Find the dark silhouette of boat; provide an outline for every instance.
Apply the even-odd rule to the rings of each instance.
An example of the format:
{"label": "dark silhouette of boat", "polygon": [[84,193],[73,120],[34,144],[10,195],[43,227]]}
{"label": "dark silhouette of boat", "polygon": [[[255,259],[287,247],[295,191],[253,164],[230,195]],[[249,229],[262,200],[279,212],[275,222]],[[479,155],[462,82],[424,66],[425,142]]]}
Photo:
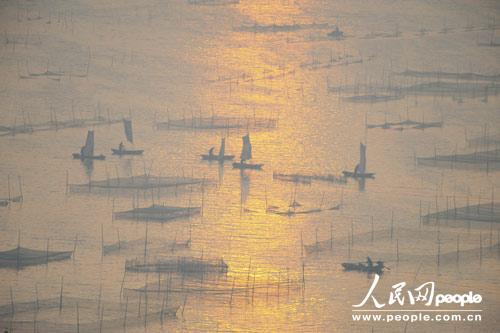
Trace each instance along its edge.
{"label": "dark silhouette of boat", "polygon": [[[126,149],[123,143],[124,142],[120,142],[118,149],[116,149],[112,148],[112,154],[121,156],[126,155],[142,155],[144,151],[145,150],[139,149]],[[131,120],[123,119],[124,129],[125,135],[127,139],[128,142],[133,143],[133,137],[132,122]]]}
{"label": "dark silhouette of boat", "polygon": [[219,161],[217,162],[222,163],[225,161],[233,160],[235,156],[233,155],[225,155],[225,138],[221,138],[221,145],[219,151],[217,155],[213,153],[214,147],[210,148],[208,154],[202,154],[201,156],[202,160],[213,161]]}
{"label": "dark silhouette of boat", "polygon": [[92,159],[93,160],[105,160],[105,156],[101,154],[101,155],[90,156],[86,156],[81,154],[75,153],[73,153],[73,159],[88,160]]}
{"label": "dark silhouette of boat", "polygon": [[360,159],[359,164],[357,164],[354,170],[355,171],[343,171],[343,175],[346,177],[357,178],[374,178],[375,173],[372,173],[366,172],[366,147],[364,144],[360,143]]}
{"label": "dark silhouette of boat", "polygon": [[233,168],[242,169],[240,170],[248,169],[259,170],[262,168],[263,164],[256,164],[246,163],[245,161],[252,159],[252,147],[250,141],[249,134],[248,134],[242,137],[243,143],[241,154],[241,160],[242,161],[233,163]]}
{"label": "dark silhouette of boat", "polygon": [[105,156],[101,154],[102,155],[94,155],[94,131],[90,130],[88,132],[86,141],[85,146],[81,147],[80,152],[81,153],[72,153],[73,159],[88,160],[104,160]]}
{"label": "dark silhouette of boat", "polygon": [[334,30],[327,34],[327,35],[330,39],[339,40],[344,39],[344,35],[343,31],[340,30],[338,26],[336,26]]}
{"label": "dark silhouette of boat", "polygon": [[142,155],[144,151],[145,150],[129,150],[124,148],[120,149],[121,148],[115,149],[112,148],[112,154],[115,155]]}
{"label": "dark silhouette of boat", "polygon": [[384,265],[383,261],[377,261],[374,265],[370,257],[367,257],[367,259],[366,263],[364,262],[346,262],[341,264],[343,267],[345,271],[356,271],[368,273],[375,273],[380,275],[384,273],[384,269],[390,269]]}
{"label": "dark silhouette of boat", "polygon": [[251,169],[258,170],[262,169],[263,164],[252,164],[241,162],[237,162],[233,163],[233,168],[242,169]]}

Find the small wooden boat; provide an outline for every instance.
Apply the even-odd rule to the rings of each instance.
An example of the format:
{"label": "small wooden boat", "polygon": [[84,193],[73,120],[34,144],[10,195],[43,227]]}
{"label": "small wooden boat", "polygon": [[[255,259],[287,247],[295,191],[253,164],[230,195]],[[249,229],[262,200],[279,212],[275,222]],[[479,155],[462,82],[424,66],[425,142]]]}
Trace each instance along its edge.
{"label": "small wooden boat", "polygon": [[366,147],[364,144],[360,143],[360,160],[353,171],[343,171],[343,173],[344,177],[359,178],[374,178],[375,174],[376,173],[372,173],[366,172]]}
{"label": "small wooden boat", "polygon": [[80,153],[72,153],[73,159],[88,160],[104,160],[105,156],[101,154],[102,155],[94,155],[94,131],[90,130],[89,129],[87,136],[85,146],[81,147],[80,152]]}
{"label": "small wooden boat", "polygon": [[221,138],[221,145],[219,151],[217,155],[213,153],[214,148],[213,147],[210,149],[208,154],[202,154],[201,156],[202,160],[211,161],[217,161],[221,163],[225,161],[233,160],[235,156],[233,155],[225,155],[225,138]]}
{"label": "small wooden boat", "polygon": [[[123,144],[122,141],[119,145],[118,149],[116,149],[112,148],[112,154],[121,156],[126,155],[142,155],[144,151],[145,150],[139,149],[126,149]],[[132,121],[127,119],[123,119],[124,131],[127,141],[133,144],[133,138]]]}
{"label": "small wooden boat", "polygon": [[345,271],[356,271],[368,273],[372,273],[383,274],[385,268],[386,269],[390,269],[387,267],[383,265],[385,264],[381,261],[377,261],[376,264],[373,264],[371,259],[367,256],[367,262],[345,262],[341,264]]}
{"label": "small wooden boat", "polygon": [[217,156],[219,155],[202,154],[201,156],[202,160],[211,161],[218,161],[220,162],[233,160],[235,156],[233,155],[225,155],[221,157]]}
{"label": "small wooden boat", "polygon": [[233,164],[233,168],[242,169],[246,169],[261,170],[263,165],[264,164],[252,164],[241,162],[240,163],[236,162],[234,163]]}
{"label": "small wooden boat", "polygon": [[376,173],[359,173],[347,171],[343,171],[343,173],[344,177],[357,178],[374,178],[375,174]]}
{"label": "small wooden boat", "polygon": [[338,26],[336,26],[334,30],[328,33],[327,36],[331,39],[336,40],[340,40],[344,39],[344,35],[343,31],[340,30]]}
{"label": "small wooden boat", "polygon": [[145,150],[129,150],[124,148],[120,149],[121,148],[115,149],[112,148],[112,154],[115,155],[142,155],[144,151]]}
{"label": "small wooden boat", "polygon": [[250,141],[249,134],[246,135],[242,137],[243,143],[241,154],[241,158],[240,162],[236,162],[232,164],[234,169],[235,168],[242,170],[248,169],[253,170],[259,170],[262,168],[263,164],[258,164],[246,163],[245,161],[252,159],[252,147]]}
{"label": "small wooden boat", "polygon": [[105,160],[105,156],[101,154],[102,155],[86,156],[76,153],[72,153],[73,159],[88,160],[92,159],[93,160]]}

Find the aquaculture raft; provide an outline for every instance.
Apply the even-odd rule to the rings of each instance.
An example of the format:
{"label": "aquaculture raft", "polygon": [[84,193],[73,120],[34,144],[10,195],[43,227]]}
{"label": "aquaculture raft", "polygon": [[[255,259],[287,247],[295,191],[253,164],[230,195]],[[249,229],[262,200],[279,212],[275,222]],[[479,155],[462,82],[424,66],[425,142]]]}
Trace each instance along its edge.
{"label": "aquaculture raft", "polygon": [[19,247],[6,251],[0,252],[0,267],[21,267],[45,264],[52,261],[58,261],[67,259],[71,258],[73,251],[48,251],[36,250],[22,247],[18,246]]}
{"label": "aquaculture raft", "polygon": [[164,222],[176,219],[187,218],[191,216],[196,215],[200,213],[200,207],[176,207],[172,206],[156,205],[154,204],[149,207],[137,208],[127,211],[114,213],[114,217],[117,219],[143,220],[148,221],[155,221]]}
{"label": "aquaculture raft", "polygon": [[218,260],[210,260],[186,257],[180,257],[176,258],[162,258],[151,261],[146,261],[139,259],[127,260],[125,266],[126,271],[136,272],[177,273],[189,275],[192,274],[217,273],[226,273],[228,270],[228,266],[222,258]]}

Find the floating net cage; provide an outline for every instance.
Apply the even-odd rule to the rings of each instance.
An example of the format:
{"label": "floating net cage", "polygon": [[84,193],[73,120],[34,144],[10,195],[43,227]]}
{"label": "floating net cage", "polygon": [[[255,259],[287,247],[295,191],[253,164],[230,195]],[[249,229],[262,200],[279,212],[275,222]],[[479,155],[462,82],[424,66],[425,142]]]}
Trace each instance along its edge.
{"label": "floating net cage", "polygon": [[387,129],[401,130],[410,129],[422,129],[435,128],[439,128],[443,127],[443,122],[438,121],[434,122],[421,122],[408,119],[409,120],[405,120],[397,122],[386,122],[378,124],[366,124],[366,129],[376,129],[374,128]]}
{"label": "floating net cage", "polygon": [[273,179],[289,182],[308,184],[310,184],[314,181],[319,181],[332,183],[337,184],[346,184],[347,182],[346,178],[341,176],[337,176],[332,174],[322,175],[309,175],[296,173],[290,174],[283,173],[273,172]]}
{"label": "floating net cage", "polygon": [[403,95],[394,93],[395,94],[368,94],[358,95],[343,97],[343,98],[346,102],[355,103],[375,103],[393,101],[403,99],[404,97]]}
{"label": "floating net cage", "polygon": [[0,306],[0,326],[10,332],[85,332],[96,332],[121,331],[135,327],[146,327],[150,324],[171,320],[175,320],[181,303],[172,296],[168,299],[155,297],[138,297],[128,296],[117,303],[108,302],[97,299],[90,299],[61,296],[56,298],[42,299],[25,302],[13,302]]}
{"label": "floating net cage", "polygon": [[477,137],[467,140],[467,142],[469,146],[485,147],[495,147],[500,146],[500,134],[495,134],[497,135],[486,135],[481,137]]}
{"label": "floating net cage", "polygon": [[196,117],[185,119],[169,120],[165,122],[157,122],[156,125],[157,129],[162,130],[250,130],[254,131],[263,130],[269,130],[277,128],[279,120],[271,118],[261,118],[253,117],[249,118],[231,117],[215,116],[213,117]]}
{"label": "floating net cage", "polygon": [[54,119],[48,122],[34,124],[26,123],[10,126],[0,125],[0,136],[13,136],[19,134],[26,134],[44,131],[55,131],[63,129],[95,127],[114,124],[123,122],[122,120],[114,119],[110,119],[102,117],[93,117],[95,118],[83,119],[74,119],[59,121]]}
{"label": "floating net cage", "polygon": [[26,248],[18,246],[19,247],[9,250],[0,252],[0,268],[15,268],[20,269],[29,266],[48,264],[50,262],[65,260],[70,259],[74,251],[58,251],[38,250]]}
{"label": "floating net cage", "polygon": [[267,297],[280,297],[280,295],[288,295],[292,292],[296,292],[303,287],[303,279],[295,274],[290,274],[288,272],[275,272],[267,274],[262,273],[256,274],[241,272],[237,274],[218,276],[211,278],[201,277],[197,279],[190,279],[178,274],[159,274],[157,281],[146,283],[139,287],[126,288],[123,295],[144,294],[163,294],[184,295],[194,294],[198,297],[208,297],[211,299],[216,298],[227,303],[227,301],[237,297],[242,298]]}
{"label": "floating net cage", "polygon": [[500,241],[493,242],[493,233],[491,229],[489,235],[474,235],[452,236],[438,230],[434,230],[398,228],[389,228],[375,231],[355,234],[350,234],[346,237],[331,237],[304,245],[305,256],[312,257],[323,254],[329,254],[344,259],[350,259],[364,260],[368,255],[374,260],[381,260],[389,264],[402,263],[406,262],[411,263],[419,262],[433,267],[437,265],[464,264],[481,263],[484,258],[500,259]]}
{"label": "floating net cage", "polygon": [[188,0],[188,3],[192,5],[197,5],[212,6],[216,6],[232,4],[238,4],[240,0]]}
{"label": "floating net cage", "polygon": [[456,72],[432,71],[424,71],[408,70],[404,71],[396,74],[403,76],[422,78],[435,78],[451,80],[472,81],[489,81],[493,82],[500,81],[500,75],[497,74],[493,75],[482,74],[469,72],[463,73]]}
{"label": "floating net cage", "polygon": [[283,24],[276,24],[264,25],[255,23],[257,24],[251,25],[247,25],[239,27],[235,29],[236,31],[258,33],[269,33],[280,32],[295,31],[317,29],[329,29],[335,27],[327,23],[305,23]]}
{"label": "floating net cage", "polygon": [[174,253],[189,250],[191,247],[191,239],[183,240],[164,241],[164,240],[147,239],[139,239],[127,241],[128,240],[121,240],[115,243],[107,244],[102,246],[102,253],[104,256],[122,252],[129,253],[136,253],[145,251],[150,255],[164,253]]}
{"label": "floating net cage", "polygon": [[408,71],[403,76],[414,77],[418,80],[410,83],[406,80],[399,83],[395,83],[389,86],[359,84],[361,85],[331,86],[328,87],[329,92],[336,93],[352,94],[343,98],[344,100],[354,103],[371,103],[384,102],[401,99],[411,96],[430,96],[435,97],[450,98],[459,102],[466,98],[471,99],[481,99],[486,102],[490,96],[497,96],[500,90],[497,76],[492,76],[470,73],[448,73],[426,72]]}
{"label": "floating net cage", "polygon": [[168,195],[179,195],[194,190],[203,190],[203,186],[210,183],[204,179],[188,177],[166,177],[147,175],[140,176],[124,177],[93,181],[91,179],[88,183],[80,184],[70,184],[69,187],[72,193],[118,194],[131,194],[135,195],[138,191],[144,192],[151,191],[153,196]]}
{"label": "floating net cage", "polygon": [[136,208],[128,211],[118,212],[114,213],[114,219],[121,219],[141,221],[166,222],[174,220],[185,219],[198,215],[201,211],[200,207],[176,207],[172,206],[156,205],[154,204],[150,206],[143,208]]}
{"label": "floating net cage", "polygon": [[125,266],[125,270],[129,272],[144,273],[176,273],[188,276],[198,276],[208,274],[226,274],[228,271],[228,266],[222,258],[214,260],[210,259],[203,259],[191,257],[160,257],[150,258],[139,258],[126,260]]}
{"label": "floating net cage", "polygon": [[429,157],[421,157],[417,158],[418,164],[426,166],[432,166],[449,168],[458,167],[469,167],[484,168],[487,170],[500,168],[500,149],[492,149],[494,150],[483,151],[479,151],[471,153],[443,155],[437,155]]}
{"label": "floating net cage", "polygon": [[437,223],[444,220],[449,221],[462,221],[485,222],[489,222],[500,223],[500,203],[491,202],[491,203],[478,204],[444,210],[422,216],[423,222],[428,224]]}

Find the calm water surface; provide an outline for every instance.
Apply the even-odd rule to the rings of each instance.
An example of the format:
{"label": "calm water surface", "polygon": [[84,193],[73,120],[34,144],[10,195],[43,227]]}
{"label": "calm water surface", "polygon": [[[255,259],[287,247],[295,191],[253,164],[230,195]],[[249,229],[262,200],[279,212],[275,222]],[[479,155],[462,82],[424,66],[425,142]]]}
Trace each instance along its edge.
{"label": "calm water surface", "polygon": [[[499,74],[499,48],[478,46],[478,42],[489,41],[492,27],[500,16],[496,1],[425,2],[359,1],[241,1],[237,4],[202,5],[177,1],[40,1],[4,1],[0,6],[0,25],[3,35],[0,48],[0,123],[6,126],[90,117],[96,114],[119,119],[131,116],[134,123],[135,147],[146,150],[143,157],[121,158],[110,155],[110,149],[125,140],[121,124],[95,126],[96,153],[108,155],[105,161],[95,161],[91,170],[70,157],[83,144],[88,128],[76,128],[0,137],[0,196],[18,193],[18,176],[22,179],[23,203],[0,208],[1,250],[17,246],[19,233],[21,246],[45,250],[48,238],[51,250],[71,250],[78,238],[74,259],[20,270],[1,270],[0,301],[10,305],[12,289],[15,302],[46,298],[59,298],[62,276],[65,296],[93,300],[89,310],[82,306],[81,321],[96,322],[97,299],[104,303],[105,331],[124,331],[122,323],[105,310],[118,307],[122,313],[125,301],[121,291],[157,281],[157,274],[124,274],[125,259],[143,256],[144,245],[101,258],[102,235],[106,244],[128,240],[144,239],[147,228],[151,257],[162,243],[192,239],[191,256],[225,259],[230,271],[216,283],[223,286],[273,285],[230,300],[229,292],[217,297],[200,293],[172,296],[171,302],[184,306],[176,319],[162,323],[137,318],[139,294],[129,293],[131,326],[126,331],[343,332],[400,331],[414,332],[497,331],[500,306],[498,254],[486,249],[481,261],[476,257],[456,263],[445,262],[438,268],[434,259],[439,245],[441,253],[456,251],[457,236],[463,251],[497,243],[497,226],[488,223],[456,226],[451,222],[437,226],[420,224],[419,211],[443,209],[455,199],[456,206],[493,200],[500,182],[497,170],[427,167],[415,164],[415,156],[431,156],[436,152],[471,151],[466,139],[494,132],[500,121],[498,97],[412,96],[380,103],[350,103],[344,98],[355,94],[330,92],[327,87],[394,86],[421,80],[393,75],[406,70]],[[383,300],[392,285],[403,280],[414,286],[434,280],[441,292],[465,293],[472,290],[483,295],[483,320],[479,323],[403,324],[356,323],[351,320],[352,304],[360,303],[372,281],[364,274],[343,272],[340,263],[349,259],[362,261],[368,255],[385,260],[390,269],[382,278],[377,294]],[[278,119],[277,129],[250,131],[255,163],[265,163],[262,171],[238,172],[228,162],[224,167],[199,161],[199,156],[226,136],[226,152],[239,156],[243,131],[156,130],[154,122],[213,115]],[[127,193],[67,193],[66,184],[142,174],[146,171],[157,176],[194,176],[208,180],[203,192],[197,189],[175,195],[152,191]],[[112,213],[133,208],[134,202],[142,207],[154,203],[203,206],[203,216],[163,224],[113,220]],[[363,184],[350,180],[344,185],[316,182],[306,185],[273,180],[273,173],[340,174],[357,164],[359,142],[367,143],[368,170],[377,174]],[[407,119],[444,122],[444,127],[421,130],[367,130],[364,124]],[[305,210],[342,203],[342,209],[288,217],[265,212],[267,204],[286,210],[294,197]],[[47,322],[70,325],[76,333],[76,309],[70,306],[38,315],[39,332]],[[327,239],[333,234],[337,243],[332,251],[306,256],[300,246]],[[347,248],[349,236],[371,233],[372,223],[377,232],[374,241],[361,238]],[[340,42],[325,37],[337,23],[346,37]],[[45,70],[65,72],[61,77],[22,78]],[[15,319],[30,321],[21,331],[34,331],[33,315],[16,314]],[[401,255],[415,255],[412,260],[395,261],[396,243]],[[151,311],[160,311],[152,305],[163,296],[149,296]],[[393,224],[393,240],[386,234]]]}

